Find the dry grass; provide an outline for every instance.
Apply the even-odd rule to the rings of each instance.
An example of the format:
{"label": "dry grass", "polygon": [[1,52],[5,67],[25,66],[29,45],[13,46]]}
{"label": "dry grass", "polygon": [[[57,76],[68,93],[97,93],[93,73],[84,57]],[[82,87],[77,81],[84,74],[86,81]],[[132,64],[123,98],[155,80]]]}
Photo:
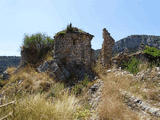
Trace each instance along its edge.
{"label": "dry grass", "polygon": [[32,67],[26,66],[28,67],[23,68],[22,70],[15,74],[12,74],[10,78],[8,83],[3,87],[3,91],[5,91],[8,95],[6,96],[16,94],[19,92],[24,91],[22,92],[36,93],[43,92],[47,92],[51,86],[55,83],[53,79],[52,79],[45,73],[39,73],[35,71]]}
{"label": "dry grass", "polygon": [[14,71],[18,68],[14,67],[8,67],[6,70],[8,74],[10,74],[14,73]]}
{"label": "dry grass", "polygon": [[[4,104],[11,101],[16,99],[17,103],[16,102],[14,116],[9,119],[14,120],[77,120],[75,119],[83,120],[87,120],[90,115],[90,111],[80,101],[78,97],[76,97],[70,93],[65,88],[64,84],[59,82],[56,82],[45,73],[39,73],[35,71],[32,67],[28,66],[23,69],[21,69],[18,73],[14,74],[12,74],[8,83],[1,89],[0,93],[2,93],[6,96]],[[5,109],[0,109],[0,118],[12,111],[13,107],[11,106],[12,107],[8,107]]]}
{"label": "dry grass", "polygon": [[141,63],[140,65],[139,63],[138,69],[139,67],[139,71],[143,71],[147,70],[149,66],[148,63]]}
{"label": "dry grass", "polygon": [[[147,102],[151,103],[152,104],[156,104],[160,107],[158,104],[159,104],[160,100],[159,96],[160,94],[159,95],[160,88],[159,81],[160,83],[159,79],[160,81],[158,74],[157,76],[157,72],[155,68],[150,68],[150,70],[147,74],[143,75],[146,76],[142,78],[144,79],[141,79],[135,80],[131,83],[130,90],[133,94],[134,92],[134,94],[142,99],[147,100]],[[143,74],[143,72],[141,73]],[[157,79],[154,79],[155,78]]]}
{"label": "dry grass", "polygon": [[[107,75],[100,75],[100,76],[104,81],[103,97],[102,100],[103,100],[100,104],[99,111],[101,118],[101,119],[106,120],[113,120],[111,119],[118,120],[134,120],[139,119],[136,114],[132,111],[123,103],[124,99],[121,95],[119,91],[120,90],[128,91],[129,92],[141,99],[148,102],[149,103],[154,106],[155,105],[156,107],[160,107],[159,104],[160,101],[159,96],[160,86],[159,88],[158,80],[153,80],[152,77],[154,78],[157,74],[157,71],[154,69],[152,69],[150,73],[149,71],[149,77],[150,75],[151,79],[146,78],[148,79],[141,80],[141,79],[131,75],[132,74],[125,74],[122,72],[115,72],[107,73]],[[145,64],[143,67],[143,70],[147,68]]]}
{"label": "dry grass", "polygon": [[[17,101],[16,105],[12,107],[15,107],[15,110],[13,115],[15,115],[10,118],[12,120],[75,120],[77,119],[79,115],[75,112],[81,108],[81,107],[78,103],[78,101],[75,96],[71,95],[68,95],[68,93],[65,93],[65,94],[61,96],[61,99],[57,99],[51,100],[52,99],[46,100],[44,95],[36,94],[38,95],[31,95],[23,98]],[[1,111],[2,113],[4,112],[2,111]],[[10,109],[11,111],[11,108]]]}
{"label": "dry grass", "polygon": [[51,101],[44,99],[44,96],[38,95],[34,96],[32,96],[24,99],[17,104],[16,108],[16,112],[14,120],[70,120],[74,119],[74,115],[77,108],[78,107],[76,98],[73,96],[64,96],[63,99],[54,101],[54,103]]}
{"label": "dry grass", "polygon": [[124,76],[126,77],[120,76],[122,77],[116,77],[113,73],[109,73],[109,74],[101,76],[101,77],[104,81],[104,87],[103,91],[102,100],[100,104],[99,109],[100,118],[103,120],[139,120],[138,116],[123,103],[123,98],[118,90],[123,89],[129,88],[130,82],[129,80],[130,76]]}

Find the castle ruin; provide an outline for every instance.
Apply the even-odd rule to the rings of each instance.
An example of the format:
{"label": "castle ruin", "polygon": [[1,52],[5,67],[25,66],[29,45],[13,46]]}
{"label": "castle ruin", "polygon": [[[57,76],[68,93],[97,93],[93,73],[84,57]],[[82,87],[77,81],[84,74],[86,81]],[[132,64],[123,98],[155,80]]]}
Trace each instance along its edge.
{"label": "castle ruin", "polygon": [[101,59],[100,57],[101,61],[101,62],[103,66],[108,68],[109,67],[111,66],[112,50],[115,43],[115,41],[110,35],[110,34],[106,29],[105,27],[103,30],[103,39],[104,39],[101,51],[101,57],[100,55]]}
{"label": "castle ruin", "polygon": [[92,57],[91,41],[93,37],[94,36],[90,34],[80,30],[77,28],[71,28],[73,30],[67,30],[66,29],[65,34],[60,34],[62,33],[57,34],[54,38],[54,58],[55,60],[59,60],[64,64],[68,66],[79,65],[83,64],[84,66],[89,68],[91,67]]}
{"label": "castle ruin", "polygon": [[[54,53],[53,58],[55,58],[51,61],[48,61],[39,67],[39,71],[43,72],[46,71],[50,71],[55,80],[66,80],[72,76],[73,75],[79,80],[83,80],[85,75],[87,75],[93,79],[94,75],[91,68],[93,64],[96,60],[94,57],[94,51],[91,47],[91,41],[94,36],[79,29],[70,25],[66,27],[66,29],[57,33],[54,37]],[[112,48],[114,44],[114,41],[106,29],[104,29],[103,32],[104,43],[101,52],[101,60],[103,65],[110,65],[112,54]]]}

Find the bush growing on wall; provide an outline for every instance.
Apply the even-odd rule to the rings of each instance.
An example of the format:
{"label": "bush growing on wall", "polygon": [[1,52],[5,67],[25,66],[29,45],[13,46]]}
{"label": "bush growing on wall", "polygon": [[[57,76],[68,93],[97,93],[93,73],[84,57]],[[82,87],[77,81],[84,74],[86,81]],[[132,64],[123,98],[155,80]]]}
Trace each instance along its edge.
{"label": "bush growing on wall", "polygon": [[32,64],[36,64],[41,61],[43,61],[43,60],[48,53],[49,52],[53,50],[53,48],[54,40],[48,36],[44,34],[38,33],[37,34],[27,35],[25,35],[22,48],[21,49],[21,53],[22,57],[25,61],[26,62]]}

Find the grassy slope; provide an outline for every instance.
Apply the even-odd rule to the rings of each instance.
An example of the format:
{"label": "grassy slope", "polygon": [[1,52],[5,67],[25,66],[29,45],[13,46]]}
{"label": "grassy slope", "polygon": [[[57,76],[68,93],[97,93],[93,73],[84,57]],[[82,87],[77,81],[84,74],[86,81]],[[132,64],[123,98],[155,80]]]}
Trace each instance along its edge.
{"label": "grassy slope", "polygon": [[[160,103],[160,100],[157,95],[158,95],[157,90],[159,90],[159,88],[155,82],[146,80],[144,81],[142,81],[131,74],[125,74],[121,72],[109,72],[111,73],[107,73],[107,75],[101,74],[100,76],[101,78],[104,82],[104,86],[102,98],[102,102],[100,103],[99,112],[101,118],[104,119],[108,120],[112,119],[117,120],[141,120],[138,114],[130,109],[124,103],[124,97],[121,95],[120,90],[128,91],[129,92],[145,101],[150,101],[150,104]],[[154,75],[155,72],[153,68],[153,70],[151,73],[151,75],[155,76]],[[148,119],[146,118],[148,117],[144,118],[142,119],[144,120]],[[147,90],[147,91],[144,90],[148,89]]]}
{"label": "grassy slope", "polygon": [[[0,118],[1,118],[9,113],[9,112],[14,110],[14,116],[13,116],[8,119],[17,120],[53,120],[51,119],[58,120],[66,120],[87,119],[90,115],[89,108],[86,108],[87,104],[83,95],[79,96],[77,96],[72,93],[77,93],[77,91],[69,92],[68,92],[67,88],[65,88],[64,84],[59,82],[56,82],[45,73],[39,73],[35,71],[35,70],[28,66],[27,67],[18,72],[18,73],[11,75],[11,77],[7,84],[0,90],[0,93],[3,93],[5,96],[5,100],[2,101],[3,104],[7,103],[13,100],[17,100],[15,105],[7,106],[9,107],[0,109]],[[11,73],[11,71],[13,70],[9,69]]]}

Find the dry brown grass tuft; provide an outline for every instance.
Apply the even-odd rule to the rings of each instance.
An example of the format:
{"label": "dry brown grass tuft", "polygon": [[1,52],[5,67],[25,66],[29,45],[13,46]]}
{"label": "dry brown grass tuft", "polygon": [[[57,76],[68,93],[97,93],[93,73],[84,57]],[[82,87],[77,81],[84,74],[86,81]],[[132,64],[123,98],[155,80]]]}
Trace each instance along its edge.
{"label": "dry brown grass tuft", "polygon": [[[10,119],[13,120],[75,120],[80,119],[84,120],[89,118],[90,113],[89,109],[87,109],[82,103],[81,104],[78,97],[76,98],[72,93],[68,92],[63,83],[57,82],[56,82],[45,73],[39,73],[35,71],[32,67],[28,66],[16,73],[11,75],[9,82],[4,86],[0,93],[2,93],[6,96],[4,104],[12,100],[17,100],[14,111],[15,109],[14,116]],[[13,107],[12,106],[4,109],[0,109],[0,118],[2,117],[11,111],[12,111]]]}
{"label": "dry brown grass tuft", "polygon": [[38,95],[30,95],[25,97],[18,100],[14,106],[10,106],[10,108],[3,109],[0,109],[0,117],[4,116],[7,113],[4,111],[8,110],[12,111],[12,107],[14,107],[13,116],[12,116],[7,119],[12,120],[76,120],[79,115],[75,112],[81,108],[80,104],[78,104],[78,101],[76,97],[72,95],[68,95],[68,93],[66,93],[61,96],[61,99],[56,99],[52,100],[50,99],[46,100],[44,95],[36,94]]}
{"label": "dry brown grass tuft", "polygon": [[122,89],[128,89],[131,81],[129,81],[130,76],[124,76],[126,77],[120,76],[117,77],[113,74],[115,73],[110,73],[105,76],[101,76],[101,77],[104,81],[104,87],[103,91],[102,100],[100,104],[99,109],[100,118],[103,120],[139,120],[138,116],[123,103],[123,98],[120,93],[119,90]]}
{"label": "dry brown grass tuft", "polygon": [[18,72],[14,74],[12,74],[7,84],[3,87],[3,91],[5,91],[5,93],[6,93],[8,97],[15,95],[22,92],[25,93],[25,92],[33,94],[31,93],[37,93],[48,92],[50,87],[56,82],[46,74],[48,73],[39,73],[35,71],[36,70],[29,66],[26,66],[26,67],[22,69]]}
{"label": "dry brown grass tuft", "polygon": [[18,68],[14,67],[8,67],[6,70],[8,74],[10,74],[14,73],[14,71]]}

